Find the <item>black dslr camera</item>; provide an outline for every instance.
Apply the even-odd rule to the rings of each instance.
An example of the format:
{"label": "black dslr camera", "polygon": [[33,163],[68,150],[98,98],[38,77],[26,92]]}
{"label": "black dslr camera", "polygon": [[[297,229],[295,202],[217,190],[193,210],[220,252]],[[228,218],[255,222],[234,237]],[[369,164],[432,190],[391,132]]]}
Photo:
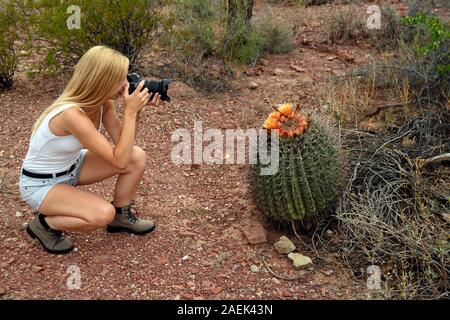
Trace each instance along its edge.
{"label": "black dslr camera", "polygon": [[[150,99],[152,99],[156,93],[160,93],[160,100],[170,102],[170,98],[167,94],[169,83],[172,82],[172,79],[164,79],[160,81],[150,80],[146,80],[143,89],[147,88],[149,93],[152,93]],[[139,75],[135,73],[132,73],[127,75],[127,80],[129,83],[129,94],[131,95],[136,89],[139,84],[142,80],[141,80]]]}

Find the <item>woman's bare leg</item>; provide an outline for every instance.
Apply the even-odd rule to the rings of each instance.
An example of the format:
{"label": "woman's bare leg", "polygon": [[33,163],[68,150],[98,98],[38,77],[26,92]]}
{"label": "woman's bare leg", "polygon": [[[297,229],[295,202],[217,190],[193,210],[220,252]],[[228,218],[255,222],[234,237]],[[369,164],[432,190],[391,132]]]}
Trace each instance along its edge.
{"label": "woman's bare leg", "polygon": [[58,184],[50,190],[39,208],[39,212],[46,216],[46,222],[52,229],[68,231],[84,231],[96,229],[104,227],[114,219],[115,213],[115,208],[109,203],[93,194],[76,188],[66,184]]}
{"label": "woman's bare leg", "polygon": [[114,201],[114,206],[104,200],[90,193],[66,184],[58,184],[52,188],[45,198],[38,211],[46,216],[46,221],[50,227],[56,230],[73,231],[88,231],[104,227],[110,223],[114,219],[115,213],[115,207],[121,207],[130,203],[136,192],[145,170],[146,160],[146,154],[140,147],[134,147],[130,163],[128,167],[123,170],[118,169],[108,164],[88,151],[85,156],[80,172],[77,185],[83,185],[92,184],[106,179],[119,173],[115,188]]}
{"label": "woman's bare leg", "polygon": [[125,170],[120,170],[110,165],[90,152],[88,151],[84,159],[77,185],[89,185],[106,179],[114,175],[119,174],[119,176],[116,182],[114,197],[114,206],[119,207],[129,204],[134,197],[144,174],[147,160],[145,151],[140,148],[135,146],[133,149],[129,166]]}

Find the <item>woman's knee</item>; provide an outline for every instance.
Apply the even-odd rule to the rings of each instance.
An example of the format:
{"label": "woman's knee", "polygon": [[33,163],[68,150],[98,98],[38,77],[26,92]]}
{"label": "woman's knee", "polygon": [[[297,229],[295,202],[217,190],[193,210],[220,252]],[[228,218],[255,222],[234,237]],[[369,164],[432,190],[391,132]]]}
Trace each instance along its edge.
{"label": "woman's knee", "polygon": [[111,223],[114,219],[115,215],[115,209],[113,205],[108,203],[106,203],[95,209],[95,211],[92,215],[89,222],[93,225],[100,228],[104,227]]}
{"label": "woman's knee", "polygon": [[133,167],[138,168],[144,170],[146,166],[147,162],[147,156],[144,150],[141,148],[137,146],[134,146],[133,149],[130,163]]}

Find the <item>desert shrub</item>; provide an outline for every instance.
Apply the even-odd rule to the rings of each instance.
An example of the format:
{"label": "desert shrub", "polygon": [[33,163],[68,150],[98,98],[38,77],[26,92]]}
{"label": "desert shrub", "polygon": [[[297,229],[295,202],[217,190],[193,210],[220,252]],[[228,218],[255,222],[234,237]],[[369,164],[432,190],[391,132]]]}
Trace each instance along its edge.
{"label": "desert shrub", "polygon": [[383,281],[382,292],[389,298],[409,299],[414,298],[448,298],[449,286],[449,268],[448,259],[450,247],[448,241],[448,225],[450,221],[448,210],[450,203],[450,186],[448,165],[436,160],[446,154],[449,161],[450,143],[450,115],[448,110],[440,109],[425,110],[396,129],[375,135],[353,130],[349,130],[343,140],[351,160],[351,175],[336,214],[341,229],[345,236],[342,249],[344,257],[356,271],[369,265],[379,265],[382,269]]}
{"label": "desert shrub", "polygon": [[[383,61],[375,62],[373,66],[369,66],[369,69],[375,69],[375,84],[380,88],[392,88],[397,89],[403,86],[407,86],[409,102],[415,104],[416,108],[431,105],[440,104],[448,101],[450,94],[450,74],[449,70],[450,62],[450,41],[448,40],[443,42],[440,46],[427,52],[427,54],[419,54],[412,48],[408,46],[402,46],[397,54],[391,58]],[[365,70],[357,74],[366,80],[365,75],[374,72],[374,70]],[[400,88],[397,92],[400,92],[406,88]]]}
{"label": "desert shrub", "polygon": [[288,26],[284,23],[275,17],[270,15],[264,15],[259,19],[255,19],[253,26],[254,30],[254,34],[259,35],[263,40],[264,44],[262,48],[263,51],[274,54],[280,54],[287,53],[293,50],[295,37],[298,31],[297,25],[294,24],[290,26]]}
{"label": "desert shrub", "polygon": [[2,1],[0,8],[0,89],[9,89],[13,84],[14,76],[18,63],[18,54],[14,43],[19,39],[18,25],[22,18],[18,11],[18,9],[12,1]]}
{"label": "desert shrub", "polygon": [[[34,27],[36,37],[43,42],[43,48],[49,48],[45,62],[49,65],[53,65],[59,62],[70,64],[78,60],[80,56],[92,46],[102,44],[113,48],[125,54],[130,60],[132,70],[139,66],[142,49],[150,44],[162,18],[161,13],[161,8],[156,0],[127,0],[89,1],[85,0],[63,1],[44,1],[27,1],[25,8],[29,13],[30,21]],[[79,6],[81,11],[80,28],[68,28],[67,21],[71,14],[66,12],[71,5]]]}
{"label": "desert shrub", "polygon": [[262,53],[284,53],[292,50],[295,32],[295,28],[290,29],[283,23],[277,22],[275,16],[265,15],[254,23],[248,19],[248,2],[243,0],[236,1],[235,15],[231,19],[227,1],[212,1],[180,0],[174,12],[177,23],[169,29],[171,36],[168,43],[181,55],[199,59],[211,56],[219,57],[226,63],[237,63],[242,64],[255,63]]}
{"label": "desert shrub", "polygon": [[326,21],[325,26],[325,30],[328,38],[331,42],[335,42],[338,40],[353,43],[366,39],[368,36],[368,30],[366,24],[366,18],[365,11],[356,6],[341,7],[330,15]]}
{"label": "desert shrub", "polygon": [[414,16],[407,16],[402,18],[402,23],[406,26],[404,33],[405,41],[414,45],[419,54],[426,54],[432,50],[434,50],[441,46],[443,42],[450,40],[450,24],[443,22],[438,16],[432,16],[421,13]]}
{"label": "desert shrub", "polygon": [[436,8],[449,8],[449,4],[448,0],[430,0],[426,1],[420,0],[407,0],[406,3],[408,7],[409,11],[408,15],[413,16],[422,13],[426,14],[430,14],[431,11]]}
{"label": "desert shrub", "polygon": [[370,42],[377,48],[381,50],[391,49],[395,49],[397,48],[402,35],[402,27],[401,20],[397,13],[392,7],[388,5],[381,6],[381,29],[377,29],[369,30]]}

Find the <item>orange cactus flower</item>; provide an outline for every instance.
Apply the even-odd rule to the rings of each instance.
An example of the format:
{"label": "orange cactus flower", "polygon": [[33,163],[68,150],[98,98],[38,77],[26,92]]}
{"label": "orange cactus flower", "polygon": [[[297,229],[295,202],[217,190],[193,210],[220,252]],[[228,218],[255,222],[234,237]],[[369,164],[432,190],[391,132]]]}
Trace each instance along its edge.
{"label": "orange cactus flower", "polygon": [[284,115],[288,115],[293,112],[293,107],[291,103],[287,103],[283,104],[278,107],[278,111],[282,114]]}
{"label": "orange cactus flower", "polygon": [[275,111],[271,113],[270,112],[269,118],[274,118],[272,119],[280,120],[281,115],[282,116],[280,112],[276,111]]}
{"label": "orange cactus flower", "polygon": [[302,127],[298,127],[294,130],[294,134],[296,135],[300,135],[303,131],[303,128]]}
{"label": "orange cactus flower", "polygon": [[264,123],[263,127],[266,129],[275,129],[279,127],[279,123],[276,119],[272,118],[268,118]]}

